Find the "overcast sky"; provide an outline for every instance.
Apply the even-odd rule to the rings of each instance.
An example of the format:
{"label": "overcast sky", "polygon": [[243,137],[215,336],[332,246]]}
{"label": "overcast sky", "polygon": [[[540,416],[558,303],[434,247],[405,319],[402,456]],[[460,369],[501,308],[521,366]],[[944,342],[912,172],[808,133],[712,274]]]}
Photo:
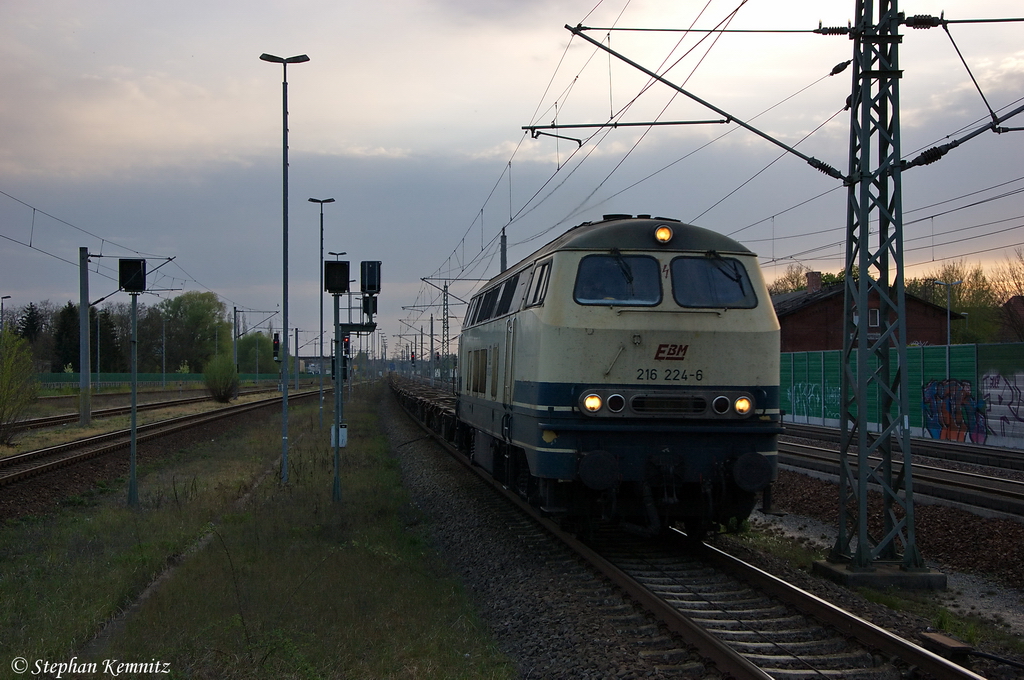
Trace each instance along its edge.
{"label": "overcast sky", "polygon": [[[300,329],[300,354],[309,354],[319,325],[319,207],[307,198],[336,198],[324,208],[325,252],[346,251],[345,260],[382,260],[381,326],[393,350],[401,334],[441,316],[436,289],[420,280],[484,279],[498,273],[497,235],[505,227],[512,264],[575,224],[609,213],[663,214],[731,235],[758,252],[770,280],[792,262],[827,271],[841,270],[846,213],[842,185],[735,124],[551,131],[572,139],[531,138],[524,124],[713,120],[719,117],[570,34],[564,27],[716,28],[740,2],[549,0],[390,0],[386,2],[139,2],[135,0],[8,0],[0,5],[0,292],[8,309],[32,302],[78,300],[78,247],[96,254],[90,280],[93,301],[116,290],[116,258],[144,256],[151,271],[173,256],[149,281],[150,288],[214,291],[229,309],[278,310],[282,299],[282,66],[259,60],[260,53],[311,58],[288,68],[290,151],[290,323]],[[853,55],[849,38],[792,33],[685,34],[612,32],[611,48],[666,77],[730,114],[845,172],[848,163],[850,70],[828,77],[833,67]],[[903,174],[908,276],[923,276],[951,256],[987,263],[1024,244],[1024,133],[988,133],[956,149],[940,162]],[[1019,106],[1024,95],[1024,24],[951,24],[950,29],[906,30],[901,50],[902,147],[904,158],[980,126],[990,116],[953,46],[959,47],[990,106],[998,112]],[[848,25],[855,8],[854,0],[748,1],[727,26],[732,29],[806,29]],[[906,15],[944,12],[947,20],[1024,16],[1017,0],[902,2]],[[459,330],[462,308],[453,304],[452,334]],[[465,298],[472,284],[455,282],[451,289]],[[1024,115],[1004,124],[1024,128]],[[605,30],[587,34],[607,42]]]}

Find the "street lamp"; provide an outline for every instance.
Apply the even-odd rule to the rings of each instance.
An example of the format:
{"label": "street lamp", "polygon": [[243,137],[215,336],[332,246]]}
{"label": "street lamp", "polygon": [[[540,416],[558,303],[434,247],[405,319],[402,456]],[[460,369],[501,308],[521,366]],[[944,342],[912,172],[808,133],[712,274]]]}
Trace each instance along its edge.
{"label": "street lamp", "polygon": [[[262,61],[281,64],[283,68],[282,99],[283,105],[283,263],[283,322],[282,367],[283,375],[287,377],[288,363],[288,208],[288,137],[287,70],[288,63],[302,63],[310,60],[306,54],[283,58],[265,53],[259,56]],[[282,382],[282,460],[281,481],[286,483],[288,478],[288,381],[286,377]]]}
{"label": "street lamp", "polygon": [[334,198],[318,199],[310,197],[307,201],[320,204],[320,255],[319,259],[320,263],[320,297],[319,334],[320,332],[319,353],[320,392],[319,399],[319,420],[321,430],[323,426],[323,373],[324,353],[323,346],[324,342],[323,315],[323,308],[322,310],[324,288],[323,283],[323,238],[324,234],[323,219],[323,204],[336,202]]}
{"label": "street lamp", "polygon": [[950,379],[950,356],[951,334],[951,286],[962,284],[962,280],[947,282],[935,280],[932,283],[945,286],[947,293],[947,332],[946,355],[946,379]]}

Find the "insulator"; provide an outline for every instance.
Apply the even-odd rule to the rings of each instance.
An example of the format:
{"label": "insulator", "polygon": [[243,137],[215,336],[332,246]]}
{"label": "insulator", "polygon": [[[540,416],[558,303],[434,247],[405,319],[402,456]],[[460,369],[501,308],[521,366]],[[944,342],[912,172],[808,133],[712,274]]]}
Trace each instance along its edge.
{"label": "insulator", "polygon": [[850,27],[824,27],[820,26],[812,32],[814,32],[823,35],[847,35],[850,31]]}
{"label": "insulator", "polygon": [[848,60],[834,66],[829,75],[836,75],[844,71],[852,62],[852,60]]}
{"label": "insulator", "polygon": [[922,152],[912,163],[914,165],[926,165],[937,161],[948,152],[949,148],[947,145],[942,147],[933,147]]}
{"label": "insulator", "polygon": [[842,174],[837,170],[828,164],[816,158],[812,158],[807,161],[810,165],[825,174],[838,179],[842,179]]}
{"label": "insulator", "polygon": [[942,21],[939,17],[935,17],[930,15],[915,15],[907,18],[904,22],[906,26],[916,29],[923,29],[941,26]]}

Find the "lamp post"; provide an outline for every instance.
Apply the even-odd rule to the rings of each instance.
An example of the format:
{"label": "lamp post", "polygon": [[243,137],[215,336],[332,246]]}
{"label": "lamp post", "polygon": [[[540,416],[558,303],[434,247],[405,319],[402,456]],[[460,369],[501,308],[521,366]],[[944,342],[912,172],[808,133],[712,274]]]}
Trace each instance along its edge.
{"label": "lamp post", "polygon": [[309,197],[308,202],[318,203],[320,206],[320,255],[319,259],[320,265],[320,299],[319,330],[320,335],[319,346],[319,362],[320,384],[319,388],[320,392],[319,397],[319,423],[321,430],[323,426],[323,395],[324,381],[323,383],[324,344],[323,293],[324,293],[323,276],[323,239],[324,235],[323,206],[326,203],[331,203],[335,202],[335,198],[318,199]]}
{"label": "lamp post", "polygon": [[283,321],[282,370],[285,378],[282,382],[282,457],[281,480],[285,484],[288,480],[288,382],[287,378],[288,364],[288,237],[288,115],[287,92],[287,64],[292,63],[301,63],[309,61],[309,57],[305,54],[284,58],[265,53],[259,56],[262,61],[281,64],[283,68],[282,99],[283,107],[283,210],[282,214],[283,234]]}
{"label": "lamp post", "polygon": [[946,287],[947,295],[947,332],[946,355],[946,379],[949,380],[950,376],[950,356],[951,334],[951,290],[952,286],[961,284],[962,280],[947,282],[935,280],[932,282]]}

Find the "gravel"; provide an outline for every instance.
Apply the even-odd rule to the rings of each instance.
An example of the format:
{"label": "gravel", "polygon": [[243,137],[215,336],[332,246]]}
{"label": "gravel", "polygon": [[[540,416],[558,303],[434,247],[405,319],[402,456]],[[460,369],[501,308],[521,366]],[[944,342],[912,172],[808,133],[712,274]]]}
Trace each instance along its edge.
{"label": "gravel", "polygon": [[[636,631],[651,626],[645,615],[590,572],[574,555],[545,538],[534,524],[507,510],[510,506],[479,483],[412,423],[387,392],[381,403],[381,421],[403,472],[403,480],[417,512],[425,517],[430,540],[474,600],[483,621],[491,628],[502,651],[515,661],[521,678],[614,678],[618,679],[680,677],[664,668],[664,661],[645,653]],[[713,677],[698,668],[699,677]]]}
{"label": "gravel", "polygon": [[[417,509],[427,518],[433,543],[475,600],[484,621],[491,627],[503,651],[515,660],[522,678],[619,678],[666,677],[640,653],[637,642],[610,624],[602,607],[632,605],[594,581],[588,570],[565,553],[552,554],[549,542],[534,540],[494,518],[495,507],[470,489],[457,463],[446,458],[404,415],[388,395],[381,403],[382,422],[403,469],[404,479]],[[1013,635],[1024,636],[1024,596],[1019,589],[1024,582],[1024,525],[1008,520],[988,520],[944,506],[917,505],[917,542],[930,565],[947,573],[949,590],[933,596],[952,611],[986,618]],[[751,519],[755,527],[783,533],[813,545],[832,547],[837,504],[835,484],[783,471],[773,493],[777,510],[785,511],[783,517],[755,512]],[[919,642],[933,622],[906,612],[896,611],[764,553],[752,551],[728,536],[718,536],[717,544],[766,570],[902,636]],[[974,670],[990,678],[1017,678],[1013,669],[993,662],[972,660]],[[1007,657],[1010,653],[991,643],[981,643],[982,650]]]}
{"label": "gravel", "polygon": [[[704,672],[681,663],[674,673],[672,664],[651,654],[648,618],[569,554],[536,537],[530,525],[501,514],[473,482],[405,417],[387,392],[381,403],[381,418],[414,503],[408,524],[421,523],[453,572],[460,577],[503,650],[516,664],[521,678],[663,678]],[[985,618],[1020,639],[1024,636],[1024,524],[1006,519],[983,519],[958,509],[918,502],[916,510],[918,544],[929,565],[947,573],[950,588],[934,597],[951,611]],[[753,526],[786,534],[809,544],[829,548],[834,541],[837,506],[835,484],[783,470],[773,492],[776,509],[786,512],[782,517],[755,512],[751,519]],[[752,563],[908,639],[916,639],[933,624],[928,620],[873,603],[852,592],[764,553],[752,551],[725,535],[717,543]],[[62,505],[68,496],[89,491],[98,479],[112,479],[124,474],[126,456],[114,456],[8,487],[0,496],[0,521],[30,514],[44,515]],[[160,444],[146,444],[145,456],[157,456],[189,447],[190,439],[210,438],[229,425],[223,424]],[[1024,673],[996,663],[978,661],[973,668],[986,677],[997,679],[1023,677]],[[1004,657],[1011,654],[991,642],[982,642],[978,648]]]}

